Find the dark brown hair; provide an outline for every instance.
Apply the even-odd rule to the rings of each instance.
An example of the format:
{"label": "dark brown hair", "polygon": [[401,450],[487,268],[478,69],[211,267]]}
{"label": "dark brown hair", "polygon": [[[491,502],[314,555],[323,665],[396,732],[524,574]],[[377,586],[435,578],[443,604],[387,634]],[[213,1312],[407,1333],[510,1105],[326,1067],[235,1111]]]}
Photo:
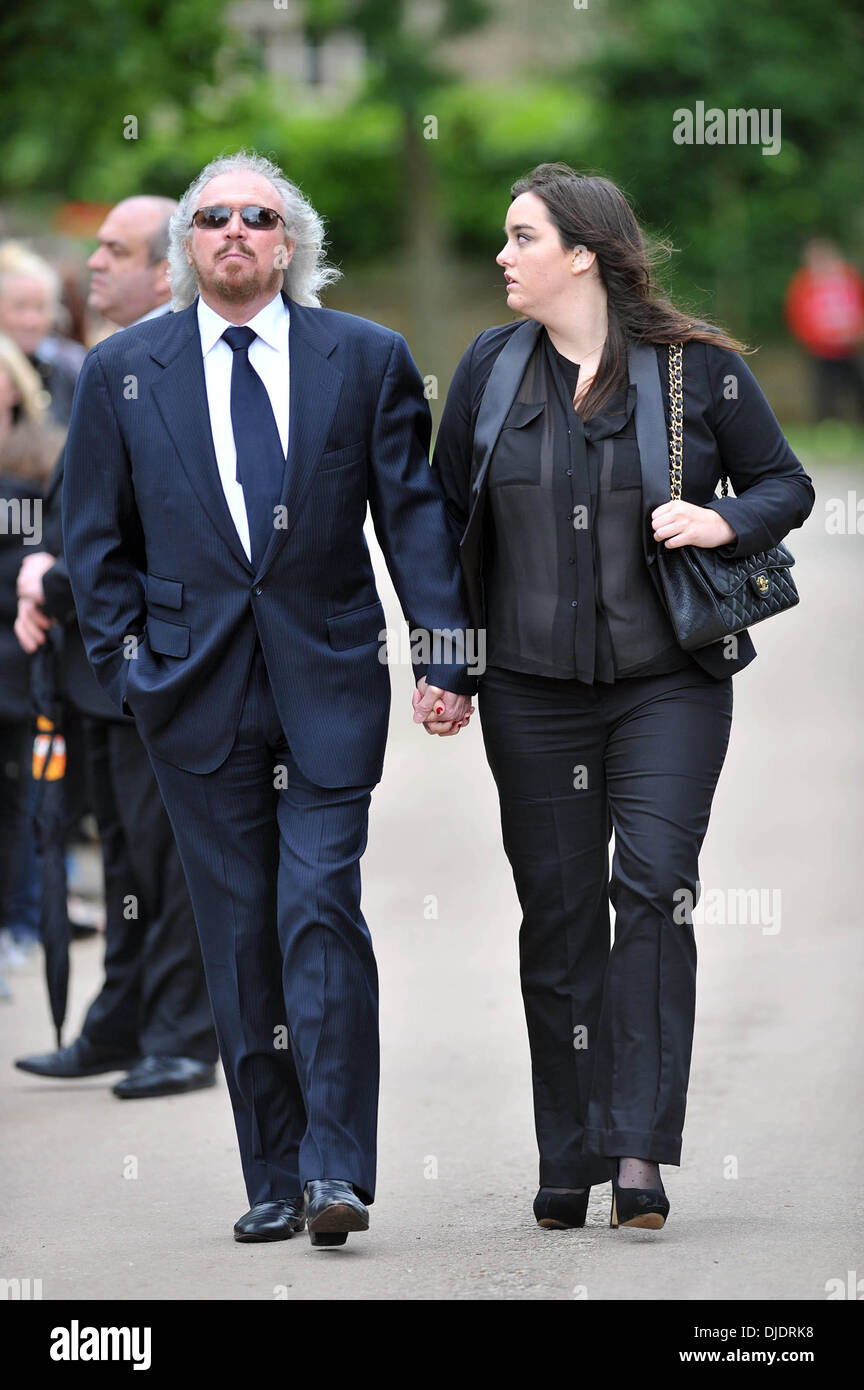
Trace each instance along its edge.
{"label": "dark brown hair", "polygon": [[622,191],[608,178],[580,174],[564,163],[543,163],[511,186],[511,200],[528,191],[541,198],[566,250],[580,244],[596,253],[596,264],[607,293],[608,330],[600,363],[590,388],[577,409],[585,418],[599,411],[627,380],[627,345],[631,342],[707,341],[741,353],[750,350],[718,327],[699,322],[678,309],[660,292],[652,273],[654,264],[668,258],[671,248],[667,242],[649,243]]}

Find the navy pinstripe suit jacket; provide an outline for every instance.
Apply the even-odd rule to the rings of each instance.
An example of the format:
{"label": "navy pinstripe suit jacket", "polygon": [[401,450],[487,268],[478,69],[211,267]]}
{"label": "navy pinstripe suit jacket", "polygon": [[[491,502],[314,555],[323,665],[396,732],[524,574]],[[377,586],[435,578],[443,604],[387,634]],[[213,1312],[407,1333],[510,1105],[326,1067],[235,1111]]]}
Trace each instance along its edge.
{"label": "navy pinstripe suit jacket", "polygon": [[[212,441],[196,306],[122,330],[90,350],[79,379],[67,443],[63,496],[65,553],[87,655],[100,682],[119,709],[133,712],[146,745],[160,758],[187,771],[205,773],[220,766],[234,741],[256,635],[260,638],[282,727],[300,769],[313,783],[329,787],[376,783],[382,774],[390,701],[389,671],[379,658],[384,617],[363,532],[368,499],[376,532],[405,615],[411,629],[465,629],[469,624],[465,591],[441,492],[428,464],[431,421],[420,377],[402,336],[377,324],[342,312],[301,306],[285,296],[290,310],[290,441],[280,500],[284,507],[257,572],[246,557],[225,500]],[[456,661],[413,668],[444,689],[471,694],[477,684]]]}

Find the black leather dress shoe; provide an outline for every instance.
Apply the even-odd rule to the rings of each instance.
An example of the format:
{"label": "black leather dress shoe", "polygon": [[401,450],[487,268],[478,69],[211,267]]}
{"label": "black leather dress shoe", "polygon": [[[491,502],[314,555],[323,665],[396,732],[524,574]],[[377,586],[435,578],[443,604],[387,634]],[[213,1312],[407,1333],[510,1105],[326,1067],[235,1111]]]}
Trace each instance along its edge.
{"label": "black leather dress shoe", "polygon": [[26,1072],[48,1077],[66,1079],[86,1077],[118,1070],[127,1070],[135,1065],[139,1059],[136,1054],[94,1044],[82,1035],[70,1044],[53,1052],[17,1059],[14,1066]]}
{"label": "black leather dress shoe", "polygon": [[310,1180],[305,1187],[306,1215],[312,1246],[337,1246],[345,1243],[349,1232],[368,1230],[369,1224],[369,1215],[366,1207],[357,1195],[351,1183],[343,1180]]}
{"label": "black leather dress shoe", "polygon": [[112,1088],[114,1094],[120,1098],[148,1098],[182,1093],[215,1085],[216,1080],[215,1065],[202,1062],[196,1059],[161,1055],[146,1056],[131,1068],[129,1075]]}
{"label": "black leather dress shoe", "polygon": [[259,1242],[289,1239],[293,1234],[302,1230],[305,1224],[304,1199],[302,1195],[292,1199],[281,1199],[256,1204],[234,1224],[234,1239],[243,1242]]}

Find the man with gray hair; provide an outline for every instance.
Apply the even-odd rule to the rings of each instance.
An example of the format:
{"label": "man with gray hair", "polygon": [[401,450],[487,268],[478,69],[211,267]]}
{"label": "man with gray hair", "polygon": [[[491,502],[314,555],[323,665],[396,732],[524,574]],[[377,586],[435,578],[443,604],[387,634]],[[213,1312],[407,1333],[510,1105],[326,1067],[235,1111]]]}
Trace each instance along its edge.
{"label": "man with gray hair", "polygon": [[427,679],[413,717],[437,732],[455,732],[467,722],[476,679],[466,667],[467,605],[443,499],[427,463],[431,421],[420,377],[402,336],[367,320],[319,307],[319,291],[338,274],[323,261],[323,226],[316,212],[274,164],[252,153],[214,160],[189,187],[172,219],[169,257],[175,313],[97,345],[84,364],[69,435],[64,500],[66,551],[89,660],[111,699],[134,713],[172,820],[194,906],[222,1059],[231,1097],[250,1209],[233,1227],[238,1241],[280,1240],[308,1225],[314,1245],[335,1245],[368,1226],[368,1206],[374,1199],[379,1058],[377,972],[369,931],[361,911],[359,859],[365,850],[370,796],[382,773],[390,700],[389,674],[380,647],[386,624],[363,532],[367,504],[409,626],[431,638],[445,630],[458,636],[439,662],[414,665],[415,679]]}

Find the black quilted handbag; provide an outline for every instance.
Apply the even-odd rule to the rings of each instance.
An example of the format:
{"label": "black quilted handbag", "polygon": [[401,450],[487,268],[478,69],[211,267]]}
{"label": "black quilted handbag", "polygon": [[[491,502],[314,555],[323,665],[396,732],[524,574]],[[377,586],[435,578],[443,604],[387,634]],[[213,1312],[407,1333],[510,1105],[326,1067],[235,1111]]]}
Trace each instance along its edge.
{"label": "black quilted handbag", "polygon": [[[684,650],[699,648],[740,631],[796,605],[800,600],[790,571],[795,559],[783,543],[763,552],[736,559],[721,558],[716,549],[689,545],[670,549],[658,541],[656,559],[667,610],[679,643]],[[670,425],[670,500],[681,500],[683,453],[683,400],[682,343],[669,344]],[[728,496],[728,481],[724,474],[721,484],[721,496]]]}

